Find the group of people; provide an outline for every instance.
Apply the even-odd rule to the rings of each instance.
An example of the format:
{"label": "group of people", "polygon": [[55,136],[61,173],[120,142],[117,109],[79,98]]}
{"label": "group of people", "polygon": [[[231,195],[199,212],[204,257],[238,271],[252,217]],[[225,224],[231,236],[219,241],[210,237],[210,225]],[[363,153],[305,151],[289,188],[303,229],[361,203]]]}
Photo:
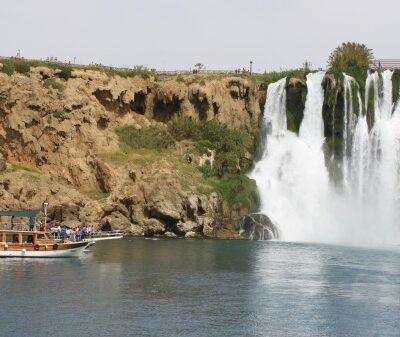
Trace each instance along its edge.
{"label": "group of people", "polygon": [[79,227],[69,228],[65,226],[59,226],[53,225],[50,229],[51,236],[55,239],[60,239],[64,241],[67,240],[77,242],[75,241],[79,241],[90,238],[95,232],[95,230],[93,226],[83,227]]}

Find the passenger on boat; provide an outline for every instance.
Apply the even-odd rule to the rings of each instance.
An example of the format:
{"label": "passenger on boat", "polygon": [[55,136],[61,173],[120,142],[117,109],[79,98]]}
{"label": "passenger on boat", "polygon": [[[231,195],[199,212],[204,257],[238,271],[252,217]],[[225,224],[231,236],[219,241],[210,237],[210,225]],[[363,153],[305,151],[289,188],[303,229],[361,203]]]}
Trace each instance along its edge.
{"label": "passenger on boat", "polygon": [[35,222],[33,217],[30,217],[29,220],[29,231],[33,231],[34,230]]}
{"label": "passenger on boat", "polygon": [[63,241],[65,240],[67,236],[66,233],[66,229],[64,225],[61,229],[60,236],[61,240]]}
{"label": "passenger on boat", "polygon": [[57,227],[54,225],[53,225],[50,230],[51,235],[53,239],[57,239],[56,238],[58,231]]}

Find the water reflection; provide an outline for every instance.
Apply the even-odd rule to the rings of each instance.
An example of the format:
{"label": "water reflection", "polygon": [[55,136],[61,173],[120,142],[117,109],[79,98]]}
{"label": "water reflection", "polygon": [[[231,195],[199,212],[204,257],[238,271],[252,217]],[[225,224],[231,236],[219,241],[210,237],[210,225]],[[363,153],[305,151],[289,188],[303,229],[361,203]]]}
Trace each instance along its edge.
{"label": "water reflection", "polygon": [[[185,240],[143,240],[125,239],[118,241],[101,242],[94,246],[91,253],[77,259],[20,260],[0,259],[0,288],[2,293],[0,305],[0,330],[4,336],[77,336],[82,335],[81,327],[85,326],[85,335],[92,336],[285,336],[395,336],[400,324],[395,319],[400,312],[399,251],[373,251],[341,247],[272,242]],[[56,321],[58,328],[42,323]],[[367,329],[366,322],[373,325]]]}
{"label": "water reflection", "polygon": [[[382,325],[382,313],[384,312],[395,323],[395,317],[400,314],[399,255],[394,252],[380,251],[345,247],[288,243],[283,243],[273,247],[269,245],[259,251],[257,271],[260,273],[256,287],[258,289],[262,287],[262,302],[266,304],[260,314],[260,319],[267,317],[270,322],[268,326],[273,331],[281,331],[276,336],[295,336],[292,331],[297,331],[297,335],[318,336],[396,336],[397,330],[391,325]],[[258,333],[261,337],[266,326],[261,325]],[[261,300],[254,299],[253,308]],[[375,333],[371,331],[371,326],[376,326]],[[282,307],[281,303],[286,303],[289,307]],[[391,305],[391,309],[387,312],[387,305]]]}

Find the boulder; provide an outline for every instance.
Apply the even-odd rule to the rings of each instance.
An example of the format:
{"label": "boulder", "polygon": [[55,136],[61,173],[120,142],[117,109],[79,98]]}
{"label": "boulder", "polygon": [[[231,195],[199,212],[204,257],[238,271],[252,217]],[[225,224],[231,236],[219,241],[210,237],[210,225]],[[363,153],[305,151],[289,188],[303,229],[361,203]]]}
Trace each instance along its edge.
{"label": "boulder", "polygon": [[242,237],[254,240],[264,240],[279,239],[279,232],[278,228],[271,220],[267,215],[260,213],[252,213],[242,217],[239,222],[240,222],[240,234]]}
{"label": "boulder", "polygon": [[199,238],[201,237],[198,233],[191,231],[189,232],[188,232],[185,234],[185,238],[189,238],[190,239],[195,238]]}
{"label": "boulder", "polygon": [[104,230],[120,230],[126,232],[130,232],[131,228],[131,223],[129,219],[129,218],[118,212],[115,212],[103,218],[101,222],[101,229]]}
{"label": "boulder", "polygon": [[150,236],[152,236],[165,233],[165,226],[162,222],[157,219],[153,218],[149,218],[151,219],[145,219],[143,222],[146,228],[145,235]]}
{"label": "boulder", "polygon": [[169,238],[176,238],[177,236],[175,233],[171,232],[165,232],[164,235],[164,237]]}
{"label": "boulder", "polygon": [[144,230],[141,226],[135,224],[131,224],[131,225],[130,229],[128,233],[133,236],[141,237],[145,235]]}
{"label": "boulder", "polygon": [[184,234],[190,232],[197,232],[201,229],[201,225],[193,221],[187,221],[185,222],[178,222],[176,226],[176,228],[179,234]]}

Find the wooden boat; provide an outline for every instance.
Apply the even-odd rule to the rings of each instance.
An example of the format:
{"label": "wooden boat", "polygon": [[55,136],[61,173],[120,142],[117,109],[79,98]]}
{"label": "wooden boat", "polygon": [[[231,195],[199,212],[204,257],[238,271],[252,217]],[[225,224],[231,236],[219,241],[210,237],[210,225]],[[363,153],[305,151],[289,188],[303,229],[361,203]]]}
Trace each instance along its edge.
{"label": "wooden boat", "polygon": [[7,230],[0,230],[0,257],[27,257],[32,258],[41,257],[39,258],[47,257],[51,258],[58,257],[74,257],[78,256],[88,247],[95,243],[92,241],[87,241],[73,242],[57,240],[49,238],[48,233],[39,231]]}

